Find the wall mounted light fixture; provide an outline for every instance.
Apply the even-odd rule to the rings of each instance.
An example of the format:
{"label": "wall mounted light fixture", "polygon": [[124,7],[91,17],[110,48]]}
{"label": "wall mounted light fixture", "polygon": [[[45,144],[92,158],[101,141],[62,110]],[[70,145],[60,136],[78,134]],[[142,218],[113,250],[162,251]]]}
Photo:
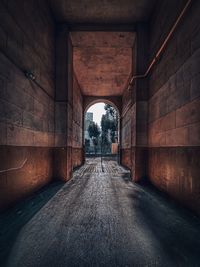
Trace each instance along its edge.
{"label": "wall mounted light fixture", "polygon": [[29,70],[28,70],[24,71],[24,73],[25,77],[31,81],[39,87],[40,87],[41,90],[53,100],[54,100],[54,97],[51,96],[53,95],[51,95],[44,89],[42,85],[41,85],[37,82],[36,77],[33,71]]}
{"label": "wall mounted light fixture", "polygon": [[24,72],[26,77],[31,80],[33,81],[37,79],[36,78],[34,74],[31,70],[26,71]]}

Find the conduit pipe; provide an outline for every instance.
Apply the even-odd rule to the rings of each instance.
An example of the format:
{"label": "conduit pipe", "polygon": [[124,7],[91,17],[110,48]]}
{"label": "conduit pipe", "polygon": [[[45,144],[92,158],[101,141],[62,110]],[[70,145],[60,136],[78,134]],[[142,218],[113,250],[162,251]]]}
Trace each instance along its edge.
{"label": "conduit pipe", "polygon": [[6,172],[13,171],[17,170],[22,169],[27,161],[27,157],[20,165],[20,166],[7,169],[3,170],[0,170],[0,173],[5,173]]}
{"label": "conduit pipe", "polygon": [[137,79],[139,79],[146,78],[157,61],[166,47],[171,37],[175,31],[178,25],[188,9],[192,1],[193,0],[188,0],[186,4],[178,17],[175,22],[170,31],[163,42],[156,54],[152,61],[150,62],[149,66],[144,74],[132,76],[132,77],[129,84],[128,89],[129,90],[130,90],[130,86],[133,85],[133,81]]}

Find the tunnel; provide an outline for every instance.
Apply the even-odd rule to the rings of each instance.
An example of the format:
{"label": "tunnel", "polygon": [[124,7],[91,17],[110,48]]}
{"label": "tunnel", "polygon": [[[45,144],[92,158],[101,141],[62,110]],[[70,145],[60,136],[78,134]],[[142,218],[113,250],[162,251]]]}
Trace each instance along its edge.
{"label": "tunnel", "polygon": [[[0,0],[0,212],[0,266],[43,266],[199,266],[200,254],[200,104],[200,1],[192,0],[129,0],[119,1],[73,0],[18,0],[14,1]],[[115,108],[118,114],[118,135],[115,152],[110,148],[110,153],[105,154],[102,163],[102,146],[99,152],[91,155],[87,150],[85,142],[85,117],[89,108],[96,103],[105,103]],[[115,161],[112,153],[117,155]]]}

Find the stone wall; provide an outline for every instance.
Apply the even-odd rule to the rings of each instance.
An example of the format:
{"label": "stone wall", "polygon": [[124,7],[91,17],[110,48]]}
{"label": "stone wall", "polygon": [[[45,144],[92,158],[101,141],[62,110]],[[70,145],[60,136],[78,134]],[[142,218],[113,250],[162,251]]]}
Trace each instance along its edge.
{"label": "stone wall", "polygon": [[[190,8],[178,27],[165,51],[151,73],[149,83],[149,112],[148,129],[149,133],[148,140],[149,150],[148,173],[151,182],[177,200],[200,214],[200,200],[199,196],[200,188],[199,172],[200,168],[200,83],[200,28],[199,19],[200,1],[193,1]],[[152,58],[158,48],[180,12],[184,5],[185,1],[161,1],[158,5],[154,15],[152,17],[150,33],[151,38],[150,43],[150,58]]]}
{"label": "stone wall", "polygon": [[73,48],[68,28],[64,25],[57,25],[56,40],[56,75],[55,116],[55,141],[54,164],[54,177],[67,181],[71,178],[73,169],[83,163],[83,138],[82,134],[83,120],[83,100],[79,84],[73,70]]}
{"label": "stone wall", "polygon": [[[4,208],[12,204],[12,203],[39,188],[50,181],[52,177],[52,148],[54,144],[54,94],[55,90],[54,79],[55,58],[54,37],[54,24],[51,18],[50,13],[45,1],[38,1],[36,0],[24,1],[23,6],[20,1],[6,1],[2,0],[0,4],[0,115],[0,208]],[[23,72],[27,70],[32,70],[34,73],[39,86],[27,79]],[[12,169],[6,173],[2,170]],[[23,167],[16,170],[14,169],[23,165]]]}
{"label": "stone wall", "polygon": [[83,149],[83,99],[80,88],[79,84],[75,75],[74,73],[73,78],[73,133],[72,146],[72,150],[73,168],[80,166],[83,162],[83,156],[84,158]]}
{"label": "stone wall", "polygon": [[132,148],[134,145],[136,140],[133,132],[135,131],[134,123],[135,121],[135,108],[136,106],[132,97],[132,92],[128,90],[126,90],[123,95],[122,100],[122,106],[121,127],[121,164],[131,170],[133,168],[132,163]]}
{"label": "stone wall", "polygon": [[[130,169],[132,178],[134,181],[138,181],[147,176],[147,151],[148,153],[147,144],[147,138],[148,130],[147,132],[148,106],[148,80],[146,79],[144,80],[134,80],[131,86],[125,90],[123,95],[122,108],[122,121],[121,123],[122,127],[121,132],[122,138],[121,163]],[[137,37],[133,47],[132,70],[131,77],[138,74],[143,73],[146,71],[148,60],[148,23],[139,23],[136,28]]]}

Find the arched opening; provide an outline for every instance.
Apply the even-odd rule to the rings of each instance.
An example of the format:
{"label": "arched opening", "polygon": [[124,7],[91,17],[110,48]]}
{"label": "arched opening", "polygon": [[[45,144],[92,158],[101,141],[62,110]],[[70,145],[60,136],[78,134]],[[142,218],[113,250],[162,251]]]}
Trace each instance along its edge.
{"label": "arched opening", "polygon": [[119,132],[120,126],[119,122],[120,120],[120,116],[118,108],[114,104],[109,101],[96,100],[88,104],[89,105],[85,108],[84,117],[84,126],[83,137],[85,156],[86,158],[93,157],[99,157],[103,160],[107,160],[111,159],[119,162],[119,151],[120,137]]}

